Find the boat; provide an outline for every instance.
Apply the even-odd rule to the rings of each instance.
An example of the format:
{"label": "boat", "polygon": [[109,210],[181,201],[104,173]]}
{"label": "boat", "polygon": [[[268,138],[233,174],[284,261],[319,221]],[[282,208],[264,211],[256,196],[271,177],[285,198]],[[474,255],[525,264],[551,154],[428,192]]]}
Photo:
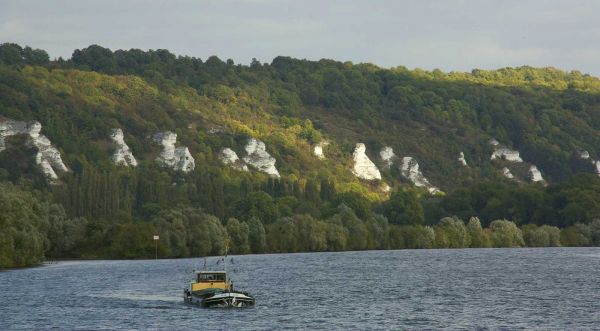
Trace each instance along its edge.
{"label": "boat", "polygon": [[218,308],[251,307],[255,305],[255,299],[246,292],[233,290],[233,284],[229,279],[226,271],[195,271],[196,278],[190,282],[189,287],[184,290],[184,301],[189,304],[195,305],[206,308]]}

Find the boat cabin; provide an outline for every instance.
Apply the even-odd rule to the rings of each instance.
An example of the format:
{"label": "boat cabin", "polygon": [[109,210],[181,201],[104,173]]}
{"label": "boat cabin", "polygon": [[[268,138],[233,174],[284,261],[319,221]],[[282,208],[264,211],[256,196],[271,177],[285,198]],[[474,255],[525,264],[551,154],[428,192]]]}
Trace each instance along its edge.
{"label": "boat cabin", "polygon": [[196,279],[192,282],[191,287],[191,291],[193,292],[211,289],[229,290],[230,286],[227,276],[227,273],[224,271],[197,271],[196,274]]}

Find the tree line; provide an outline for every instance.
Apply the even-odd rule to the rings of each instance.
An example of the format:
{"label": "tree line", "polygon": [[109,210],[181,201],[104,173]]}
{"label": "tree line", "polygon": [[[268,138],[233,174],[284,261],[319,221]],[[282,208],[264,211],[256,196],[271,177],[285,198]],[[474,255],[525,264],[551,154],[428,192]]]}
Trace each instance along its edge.
{"label": "tree line", "polygon": [[384,215],[372,213],[360,218],[352,208],[343,203],[337,206],[330,216],[318,219],[308,214],[296,214],[276,218],[267,222],[254,215],[241,219],[235,218],[220,219],[197,208],[183,205],[159,210],[146,220],[120,221],[68,216],[62,205],[49,201],[47,196],[38,191],[30,191],[21,186],[0,183],[0,205],[3,211],[0,221],[0,268],[19,267],[34,265],[48,259],[81,258],[152,258],[154,253],[153,235],[159,235],[158,252],[161,258],[195,257],[224,254],[227,250],[229,254],[278,253],[380,249],[471,248],[511,247],[600,246],[600,220],[572,225],[562,229],[548,225],[525,224],[520,227],[510,220],[492,220],[486,228],[477,217],[471,217],[466,223],[456,216],[443,218],[435,225],[412,224],[404,226],[391,221]]}

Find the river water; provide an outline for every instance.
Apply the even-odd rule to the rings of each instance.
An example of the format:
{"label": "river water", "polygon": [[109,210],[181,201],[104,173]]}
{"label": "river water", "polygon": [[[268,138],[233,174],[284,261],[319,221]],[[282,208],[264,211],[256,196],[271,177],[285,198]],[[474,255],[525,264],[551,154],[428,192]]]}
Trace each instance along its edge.
{"label": "river water", "polygon": [[[228,267],[237,289],[246,290],[256,297],[257,307],[247,309],[205,309],[184,305],[181,292],[193,275],[193,269],[202,267],[203,259],[140,260],[132,261],[78,261],[47,264],[41,267],[0,272],[0,329],[62,329],[145,329],[169,330],[258,329],[334,329],[357,330],[380,329],[556,329],[600,329],[600,248],[546,248],[534,249],[407,250],[234,256]],[[208,266],[217,270],[216,258],[208,258]]]}

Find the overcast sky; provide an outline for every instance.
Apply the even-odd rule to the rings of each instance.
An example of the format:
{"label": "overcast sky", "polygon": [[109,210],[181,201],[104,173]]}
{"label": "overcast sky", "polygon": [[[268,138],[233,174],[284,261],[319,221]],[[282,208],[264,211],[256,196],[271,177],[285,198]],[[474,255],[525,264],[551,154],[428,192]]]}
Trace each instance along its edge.
{"label": "overcast sky", "polygon": [[385,67],[402,65],[413,68],[469,71],[474,68],[489,69],[519,65],[552,66],[567,70],[577,69],[600,77],[600,1],[511,0],[401,1],[274,1],[269,0],[205,1],[146,1],[104,0],[100,1],[0,0],[0,42],[13,42],[47,50],[51,57],[70,57],[74,49],[96,44],[113,49],[167,49],[176,54],[206,58],[212,54],[224,59],[232,58],[236,63],[249,63],[253,57],[265,63],[280,55],[311,59],[329,58],[342,61],[369,62]]}

